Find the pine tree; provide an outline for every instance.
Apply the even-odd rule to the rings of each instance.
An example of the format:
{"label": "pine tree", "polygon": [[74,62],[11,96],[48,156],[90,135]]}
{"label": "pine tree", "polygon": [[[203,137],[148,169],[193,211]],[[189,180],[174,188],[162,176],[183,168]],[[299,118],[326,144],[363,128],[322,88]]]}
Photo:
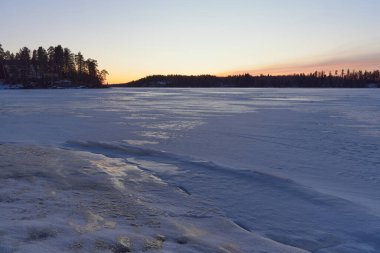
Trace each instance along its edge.
{"label": "pine tree", "polygon": [[5,55],[4,48],[3,50],[1,43],[0,45],[0,62],[4,61],[5,59]]}

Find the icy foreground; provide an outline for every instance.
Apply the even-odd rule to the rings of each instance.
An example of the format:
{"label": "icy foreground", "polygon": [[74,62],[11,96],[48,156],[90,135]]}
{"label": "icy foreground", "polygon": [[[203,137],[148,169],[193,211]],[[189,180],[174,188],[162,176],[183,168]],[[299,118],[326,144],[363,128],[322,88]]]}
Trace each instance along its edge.
{"label": "icy foreground", "polygon": [[380,90],[227,89],[111,89],[101,90],[0,91],[0,177],[1,235],[0,252],[120,252],[137,251],[190,252],[380,252]]}
{"label": "icy foreground", "polygon": [[189,196],[134,166],[128,165],[116,159],[110,159],[100,155],[93,155],[88,153],[46,149],[30,146],[21,147],[12,145],[0,145],[1,186],[0,191],[1,217],[1,252],[97,252],[161,251],[166,252],[261,252],[266,251],[301,252],[245,231],[218,215],[215,209],[206,204],[198,203]]}

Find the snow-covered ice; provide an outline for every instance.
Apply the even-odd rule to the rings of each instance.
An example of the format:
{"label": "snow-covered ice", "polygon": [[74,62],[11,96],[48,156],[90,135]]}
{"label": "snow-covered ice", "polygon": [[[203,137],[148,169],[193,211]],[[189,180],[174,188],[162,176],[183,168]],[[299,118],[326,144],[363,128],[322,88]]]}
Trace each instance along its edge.
{"label": "snow-covered ice", "polygon": [[230,221],[224,218],[215,207],[194,198],[133,165],[127,164],[119,159],[113,159],[84,152],[76,152],[30,146],[23,146],[6,144],[0,146],[0,173],[1,239],[0,252],[135,252],[150,251],[177,252],[259,252],[265,250],[288,252],[293,252],[293,248],[282,245],[259,235],[246,232]]}
{"label": "snow-covered ice", "polygon": [[102,90],[4,90],[0,92],[0,193],[1,218],[0,227],[0,252],[90,252],[118,252],[156,250],[169,252],[380,252],[380,103],[380,89],[118,89]]}

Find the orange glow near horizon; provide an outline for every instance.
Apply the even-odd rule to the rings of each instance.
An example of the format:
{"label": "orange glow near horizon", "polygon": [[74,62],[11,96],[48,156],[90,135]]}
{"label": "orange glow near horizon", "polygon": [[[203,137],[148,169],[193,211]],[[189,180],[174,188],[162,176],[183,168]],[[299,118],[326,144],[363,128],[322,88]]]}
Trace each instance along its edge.
{"label": "orange glow near horizon", "polygon": [[361,57],[349,59],[341,59],[325,61],[315,63],[295,64],[289,63],[291,64],[279,64],[266,66],[243,70],[229,71],[218,74],[222,76],[244,74],[248,73],[252,75],[286,75],[302,73],[308,74],[317,71],[324,71],[329,74],[330,70],[333,74],[337,69],[340,74],[342,69],[346,71],[347,69],[354,70],[364,70],[371,71],[380,69],[380,54],[375,54],[369,57]]}
{"label": "orange glow near horizon", "polygon": [[107,77],[106,83],[111,84],[119,84],[126,83],[135,79],[132,78],[123,76],[109,75],[111,76]]}
{"label": "orange glow near horizon", "polygon": [[136,73],[121,71],[119,68],[114,70],[110,69],[110,74],[105,82],[105,84],[122,84],[127,83],[131,81],[137,80],[146,76],[150,74],[146,73],[144,73],[140,71],[139,71]]}

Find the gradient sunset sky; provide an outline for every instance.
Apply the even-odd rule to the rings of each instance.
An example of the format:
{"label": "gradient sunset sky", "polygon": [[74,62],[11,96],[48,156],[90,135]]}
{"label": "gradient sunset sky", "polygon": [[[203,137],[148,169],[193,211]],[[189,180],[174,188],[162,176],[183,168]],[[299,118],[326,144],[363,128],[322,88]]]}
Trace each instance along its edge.
{"label": "gradient sunset sky", "polygon": [[211,74],[224,75],[233,73],[276,74],[348,68],[373,70],[380,68],[380,0],[374,0],[223,0],[0,0],[0,42],[5,49],[15,52],[24,46],[35,49],[39,46],[61,45],[69,48],[76,52],[81,51],[85,57],[97,59],[101,68],[105,68],[110,72],[108,83],[122,83],[153,74]]}

